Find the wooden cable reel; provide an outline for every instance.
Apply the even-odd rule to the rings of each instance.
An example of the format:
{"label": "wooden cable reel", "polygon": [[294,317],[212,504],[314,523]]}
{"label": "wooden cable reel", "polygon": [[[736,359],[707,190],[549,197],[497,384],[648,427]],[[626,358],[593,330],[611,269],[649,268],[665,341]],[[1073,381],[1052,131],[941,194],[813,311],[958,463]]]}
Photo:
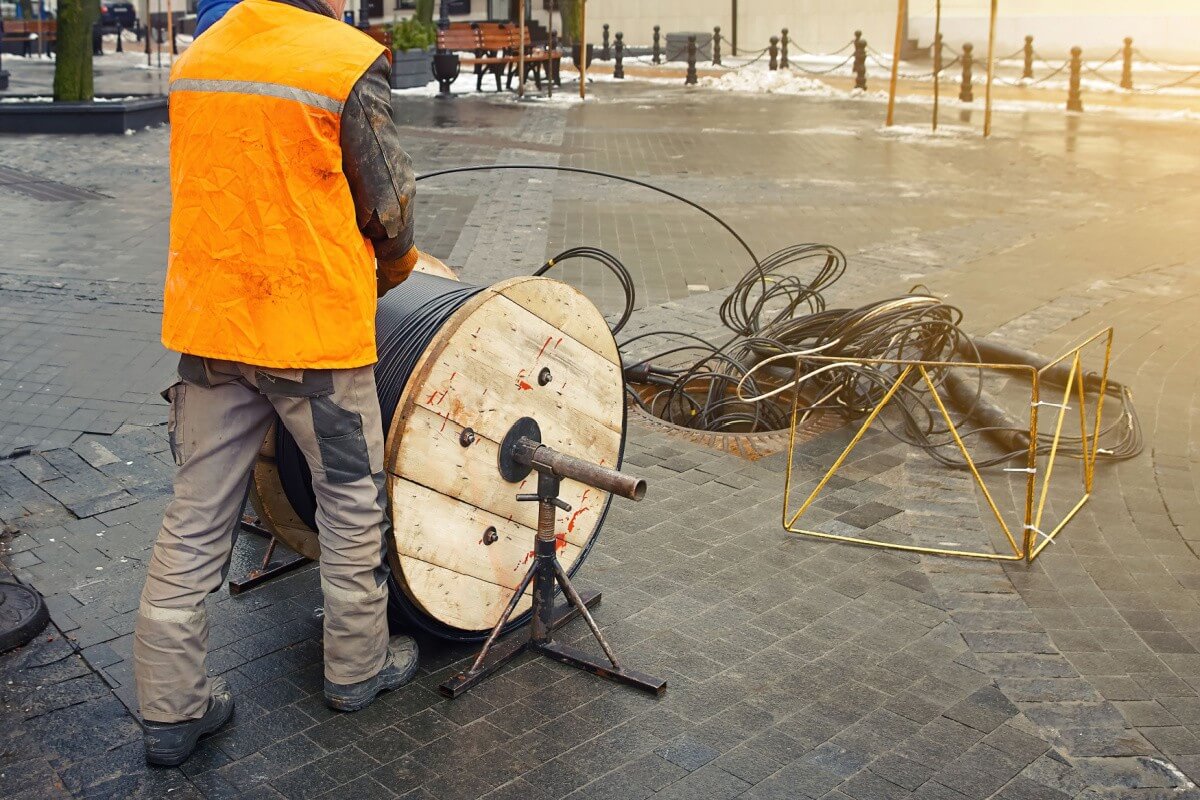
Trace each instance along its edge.
{"label": "wooden cable reel", "polygon": [[[394,620],[448,640],[481,641],[499,617],[529,566],[537,522],[537,504],[516,502],[516,493],[532,491],[533,477],[518,483],[505,482],[498,469],[499,443],[520,417],[532,417],[539,423],[544,443],[565,453],[616,469],[620,467],[624,443],[625,409],[620,354],[608,326],[598,309],[577,289],[550,279],[530,276],[510,279],[477,291],[442,323],[414,365],[389,421],[381,387],[386,429],[385,461],[393,536],[388,545],[391,567],[389,610]],[[251,498],[265,528],[298,553],[316,560],[320,555],[317,534],[289,498],[276,456],[275,432],[268,434],[254,471]],[[581,566],[600,529],[611,497],[595,488],[564,479],[560,495],[573,510],[557,512],[558,557],[571,574]],[[416,273],[383,300],[421,289],[432,279]],[[532,600],[528,591],[516,610],[526,613]],[[376,374],[387,368],[382,347]]]}

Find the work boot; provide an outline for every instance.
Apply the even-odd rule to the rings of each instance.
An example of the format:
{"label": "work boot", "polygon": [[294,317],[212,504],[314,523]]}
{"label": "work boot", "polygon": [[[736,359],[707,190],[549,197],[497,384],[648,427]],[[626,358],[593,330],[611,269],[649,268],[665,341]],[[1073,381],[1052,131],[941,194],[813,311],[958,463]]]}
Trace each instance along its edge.
{"label": "work boot", "polygon": [[218,676],[211,681],[211,694],[207,710],[203,716],[197,719],[174,723],[164,723],[148,721],[143,721],[146,760],[149,765],[174,767],[182,764],[193,752],[200,738],[215,732],[229,721],[233,713],[234,703],[232,695],[224,679]]}
{"label": "work boot", "polygon": [[369,706],[380,693],[398,688],[410,681],[416,672],[419,658],[417,642],[410,636],[398,635],[390,637],[388,644],[388,653],[383,667],[374,677],[348,685],[334,683],[326,679],[324,685],[326,704],[332,709],[349,712],[359,711]]}

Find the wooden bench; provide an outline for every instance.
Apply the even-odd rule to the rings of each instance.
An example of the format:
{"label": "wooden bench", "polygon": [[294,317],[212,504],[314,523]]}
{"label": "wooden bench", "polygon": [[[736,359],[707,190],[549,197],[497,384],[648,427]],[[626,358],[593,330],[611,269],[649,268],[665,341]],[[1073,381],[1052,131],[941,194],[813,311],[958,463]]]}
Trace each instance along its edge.
{"label": "wooden bench", "polygon": [[[443,52],[468,52],[472,55],[459,58],[459,65],[473,67],[477,78],[477,91],[482,91],[483,78],[491,73],[495,78],[497,91],[501,91],[503,78],[507,75],[509,88],[519,69],[521,44],[520,28],[504,23],[459,23],[451,23],[449,28],[437,32],[437,49]],[[532,47],[528,28],[525,33],[524,44],[527,75],[532,72],[537,86],[541,87],[541,66],[546,65],[548,77],[561,58],[563,53]],[[439,80],[445,93],[457,76]]]}
{"label": "wooden bench", "polygon": [[57,36],[57,20],[26,20],[11,19],[3,21],[3,44],[16,44],[21,51],[20,55],[29,56],[38,50],[37,42],[40,38],[45,43],[44,52],[49,53],[54,52]]}
{"label": "wooden bench", "polygon": [[385,47],[387,59],[390,65],[393,61],[392,46],[392,36],[390,26],[375,25],[369,26],[371,27],[360,29],[370,37]]}

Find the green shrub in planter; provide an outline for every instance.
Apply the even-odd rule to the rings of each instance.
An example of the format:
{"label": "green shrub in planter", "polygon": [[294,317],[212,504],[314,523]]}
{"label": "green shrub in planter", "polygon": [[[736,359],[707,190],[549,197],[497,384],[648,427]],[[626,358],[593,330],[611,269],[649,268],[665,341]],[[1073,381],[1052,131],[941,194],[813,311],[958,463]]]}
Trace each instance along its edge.
{"label": "green shrub in planter", "polygon": [[432,25],[423,23],[415,17],[394,23],[391,30],[393,54],[391,84],[394,89],[414,88],[426,85],[432,80],[432,53],[436,40],[436,28]]}
{"label": "green shrub in planter", "polygon": [[436,42],[436,26],[422,22],[419,18],[414,17],[393,23],[392,29],[392,48],[397,51],[414,50],[425,50],[433,46]]}

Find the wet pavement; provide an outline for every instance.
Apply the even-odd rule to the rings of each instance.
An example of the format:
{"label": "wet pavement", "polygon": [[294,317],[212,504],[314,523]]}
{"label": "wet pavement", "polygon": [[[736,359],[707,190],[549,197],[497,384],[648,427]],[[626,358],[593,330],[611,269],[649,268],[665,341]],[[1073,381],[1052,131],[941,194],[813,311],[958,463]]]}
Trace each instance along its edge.
{"label": "wet pavement", "polygon": [[[236,725],[209,741],[183,769],[148,772],[142,764],[128,657],[138,589],[172,477],[158,392],[174,363],[156,342],[167,219],[166,129],[118,137],[0,137],[0,167],[88,192],[86,197],[36,200],[13,181],[0,185],[0,457],[0,509],[7,567],[47,595],[55,624],[26,649],[0,657],[0,792],[14,796],[761,798],[1183,798],[1200,796],[1200,525],[1196,489],[1196,345],[1189,329],[1199,308],[1195,123],[1035,111],[998,113],[992,141],[978,138],[979,112],[954,120],[946,136],[924,135],[925,107],[901,106],[899,131],[881,131],[882,106],[865,100],[687,92],[681,86],[594,84],[595,102],[512,104],[504,98],[396,98],[396,116],[420,172],[472,164],[563,165],[623,173],[685,195],[729,221],[760,255],[799,241],[826,241],[848,252],[849,272],[829,293],[830,306],[860,304],[924,284],[964,310],[966,329],[1051,353],[1110,323],[1118,329],[1113,374],[1133,387],[1148,445],[1137,460],[1099,467],[1093,500],[1033,566],[997,565],[871,550],[787,535],[780,527],[784,455],[749,463],[633,422],[627,463],[650,481],[651,493],[639,507],[617,504],[580,578],[606,594],[597,618],[629,662],[672,681],[659,701],[529,658],[461,700],[443,701],[433,690],[468,652],[428,643],[418,681],[357,716],[336,716],[320,704],[320,588],[311,566],[243,596],[214,595],[210,671],[226,675],[239,697]],[[717,305],[748,265],[733,239],[695,210],[602,178],[507,170],[436,178],[420,183],[417,242],[479,284],[531,271],[564,248],[587,243],[615,251],[634,272],[640,308],[628,330],[715,331]],[[886,436],[868,437],[813,522],[920,541],[940,535],[994,545],[986,509],[965,475],[946,472]],[[560,273],[612,312],[621,298],[615,280],[570,264]],[[807,480],[828,465],[849,434],[840,430],[803,445],[797,461]],[[102,78],[117,92],[162,80],[147,73],[119,69]],[[253,562],[261,544],[243,536],[235,570]],[[40,67],[8,62],[16,87]],[[1017,477],[996,477],[1010,505]]]}

